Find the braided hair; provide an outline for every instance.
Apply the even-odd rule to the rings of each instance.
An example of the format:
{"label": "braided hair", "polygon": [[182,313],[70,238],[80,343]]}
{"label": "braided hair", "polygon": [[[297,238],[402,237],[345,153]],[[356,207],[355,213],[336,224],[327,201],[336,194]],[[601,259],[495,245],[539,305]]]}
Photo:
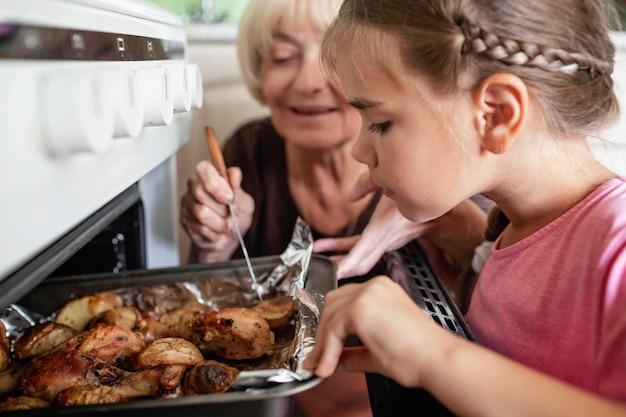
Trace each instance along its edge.
{"label": "braided hair", "polygon": [[[473,54],[482,55],[493,61],[499,61],[507,65],[533,67],[551,72],[564,72],[573,73],[577,71],[587,71],[593,78],[597,75],[610,76],[613,70],[613,63],[582,53],[574,53],[562,49],[549,47],[526,41],[502,38],[495,34],[484,30],[466,20],[459,23],[465,39],[462,49],[462,54]],[[607,76],[608,81],[612,84],[612,80]]]}
{"label": "braided hair", "polygon": [[[397,0],[345,0],[334,23],[327,33],[322,52],[322,62],[328,76],[335,78],[334,68],[338,59],[354,54],[367,57],[374,65],[403,82],[403,73],[414,71],[426,78],[435,92],[450,95],[463,90],[471,90],[492,74],[503,72],[515,74],[523,80],[541,108],[547,128],[568,137],[585,137],[599,132],[618,119],[619,109],[612,78],[615,49],[609,30],[619,28],[619,18],[612,0]],[[396,51],[400,48],[399,56],[389,51]]]}

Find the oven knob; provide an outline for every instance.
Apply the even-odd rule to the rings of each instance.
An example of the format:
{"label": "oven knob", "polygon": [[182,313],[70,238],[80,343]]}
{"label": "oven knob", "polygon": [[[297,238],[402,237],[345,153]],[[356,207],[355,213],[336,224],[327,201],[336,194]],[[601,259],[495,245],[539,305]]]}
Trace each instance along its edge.
{"label": "oven knob", "polygon": [[167,68],[159,66],[153,67],[141,67],[137,69],[137,76],[139,81],[140,91],[143,103],[144,114],[143,121],[144,126],[170,125],[173,117],[173,100],[171,75]]}
{"label": "oven knob", "polygon": [[87,71],[65,70],[57,72],[44,74],[41,79],[41,100],[42,138],[47,149],[54,155],[64,155],[82,152],[94,152],[98,153],[106,151],[112,143],[114,115],[112,101],[112,95],[106,77],[96,71]]}
{"label": "oven knob", "polygon": [[114,120],[114,131],[113,135],[115,138],[128,137],[135,138],[139,136],[142,130],[144,117],[143,100],[140,90],[139,82],[136,71],[132,69],[108,68],[101,70],[107,78],[110,85],[113,96]]}
{"label": "oven knob", "polygon": [[198,109],[202,107],[203,101],[203,84],[201,72],[199,66],[196,64],[187,64],[187,73],[191,88],[191,108]]}
{"label": "oven knob", "polygon": [[167,67],[171,75],[173,95],[173,111],[176,113],[188,112],[191,107],[192,95],[191,84],[189,78],[186,64],[182,63],[178,63],[174,64],[168,64]]}

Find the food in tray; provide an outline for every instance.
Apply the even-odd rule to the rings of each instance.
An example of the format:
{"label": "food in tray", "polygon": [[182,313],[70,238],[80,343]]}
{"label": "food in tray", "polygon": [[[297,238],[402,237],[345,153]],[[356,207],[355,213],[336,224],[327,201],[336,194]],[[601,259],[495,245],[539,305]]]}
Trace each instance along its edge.
{"label": "food in tray", "polygon": [[218,361],[212,360],[206,360],[196,364],[186,372],[183,385],[184,389],[184,395],[210,394],[226,392],[233,383],[238,375],[239,371]]}
{"label": "food in tray", "polygon": [[43,322],[28,328],[25,331],[19,338],[15,340],[13,347],[13,353],[19,360],[24,361],[48,352],[67,341],[79,333],[75,328],[56,322]]}
{"label": "food in tray", "polygon": [[286,294],[278,294],[274,296],[266,298],[261,302],[251,307],[251,310],[257,313],[267,321],[272,331],[276,332],[288,327],[294,314],[295,308],[295,304],[293,298]]}
{"label": "food in tray", "polygon": [[80,333],[52,351],[35,358],[25,365],[22,376],[19,382],[19,388],[23,394],[53,402],[58,394],[65,389],[80,385],[91,385],[105,381],[115,381],[124,374],[122,367],[117,367],[128,361],[144,347],[144,341],[135,333],[113,325],[99,325],[94,328]]}
{"label": "food in tray", "polygon": [[118,307],[107,310],[97,315],[89,320],[86,327],[90,328],[100,323],[102,324],[115,325],[128,330],[133,330],[136,328],[138,321],[142,318],[141,313],[138,309],[133,306],[127,306],[123,307]]}
{"label": "food in tray", "polygon": [[56,404],[66,406],[102,404],[114,403],[142,397],[172,397],[179,396],[181,391],[180,382],[186,369],[186,365],[162,365],[157,367],[149,368],[139,371],[125,373],[116,378],[114,383],[105,384],[98,381],[74,385],[63,390],[56,397]]}
{"label": "food in tray", "polygon": [[162,398],[227,392],[239,373],[238,365],[273,353],[275,347],[275,333],[287,328],[295,316],[295,302],[287,294],[268,297],[261,303],[250,308],[232,307],[215,310],[178,290],[178,285],[134,289],[131,294],[105,292],[89,295],[70,301],[58,310],[54,320],[40,323],[27,329],[14,340],[12,351],[7,338],[6,364],[0,375],[0,411],[47,407],[114,403],[142,397]]}
{"label": "food in tray", "polygon": [[[0,392],[3,398],[8,395],[19,395],[19,382],[22,376],[23,372],[23,367],[12,367],[0,372]],[[0,403],[0,407],[1,405],[4,403]]]}
{"label": "food in tray", "polygon": [[169,337],[165,337],[153,341],[145,346],[137,355],[133,357],[133,369],[143,369],[163,365],[171,364],[194,365],[200,362],[204,359],[202,354],[196,345],[182,338]]}
{"label": "food in tray", "polygon": [[20,396],[16,397],[12,397],[5,400],[4,402],[0,403],[0,411],[7,411],[26,410],[38,408],[45,408],[51,405],[47,402],[40,399],[26,396]]}
{"label": "food in tray", "polygon": [[6,334],[6,329],[3,323],[0,320],[0,371],[4,371],[8,367],[10,360],[10,342]]}
{"label": "food in tray", "polygon": [[199,312],[193,316],[189,323],[191,328],[191,339],[203,353],[214,354],[224,358],[237,360],[258,358],[269,352],[275,342],[275,334],[271,330],[267,321],[251,309],[243,308],[229,308],[216,311]]}
{"label": "food in tray", "polygon": [[89,321],[99,314],[117,307],[121,306],[121,300],[116,297],[107,295],[107,293],[102,293],[98,295],[91,295],[72,300],[65,304],[58,313],[55,320],[58,323],[64,324],[80,331],[84,328]]}

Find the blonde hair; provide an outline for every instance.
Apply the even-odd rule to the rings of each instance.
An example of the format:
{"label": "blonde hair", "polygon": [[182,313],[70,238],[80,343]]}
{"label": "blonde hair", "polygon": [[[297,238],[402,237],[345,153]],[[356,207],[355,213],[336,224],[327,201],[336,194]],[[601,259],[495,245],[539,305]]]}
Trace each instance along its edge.
{"label": "blonde hair", "polygon": [[260,76],[261,68],[261,63],[264,57],[269,57],[272,36],[278,28],[282,21],[305,22],[315,28],[325,31],[337,13],[342,0],[253,0],[246,10],[239,25],[239,30],[237,40],[237,49],[240,67],[244,81],[253,97],[262,104],[266,104],[266,99],[263,94]]}
{"label": "blonde hair", "polygon": [[[435,93],[451,95],[461,90],[474,88],[489,75],[500,72],[514,73],[524,81],[541,106],[547,127],[561,133],[586,136],[599,131],[617,119],[619,110],[612,79],[615,49],[608,31],[619,26],[619,19],[611,0],[560,0],[556,1],[534,0],[345,0],[336,19],[327,32],[322,49],[322,63],[326,74],[337,81],[336,66],[338,57],[366,56],[370,62],[402,82],[403,74],[414,72],[426,78]],[[400,51],[397,57],[389,51]]]}

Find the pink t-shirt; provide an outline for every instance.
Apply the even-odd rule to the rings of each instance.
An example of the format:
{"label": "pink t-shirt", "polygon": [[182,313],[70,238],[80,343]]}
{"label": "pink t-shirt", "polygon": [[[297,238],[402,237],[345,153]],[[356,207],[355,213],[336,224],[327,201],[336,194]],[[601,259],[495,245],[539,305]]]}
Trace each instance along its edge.
{"label": "pink t-shirt", "polygon": [[608,181],[562,216],[527,238],[504,249],[498,249],[500,238],[495,242],[493,252],[487,261],[478,281],[466,319],[478,343],[540,371],[583,388],[626,403],[626,179],[620,178]]}

